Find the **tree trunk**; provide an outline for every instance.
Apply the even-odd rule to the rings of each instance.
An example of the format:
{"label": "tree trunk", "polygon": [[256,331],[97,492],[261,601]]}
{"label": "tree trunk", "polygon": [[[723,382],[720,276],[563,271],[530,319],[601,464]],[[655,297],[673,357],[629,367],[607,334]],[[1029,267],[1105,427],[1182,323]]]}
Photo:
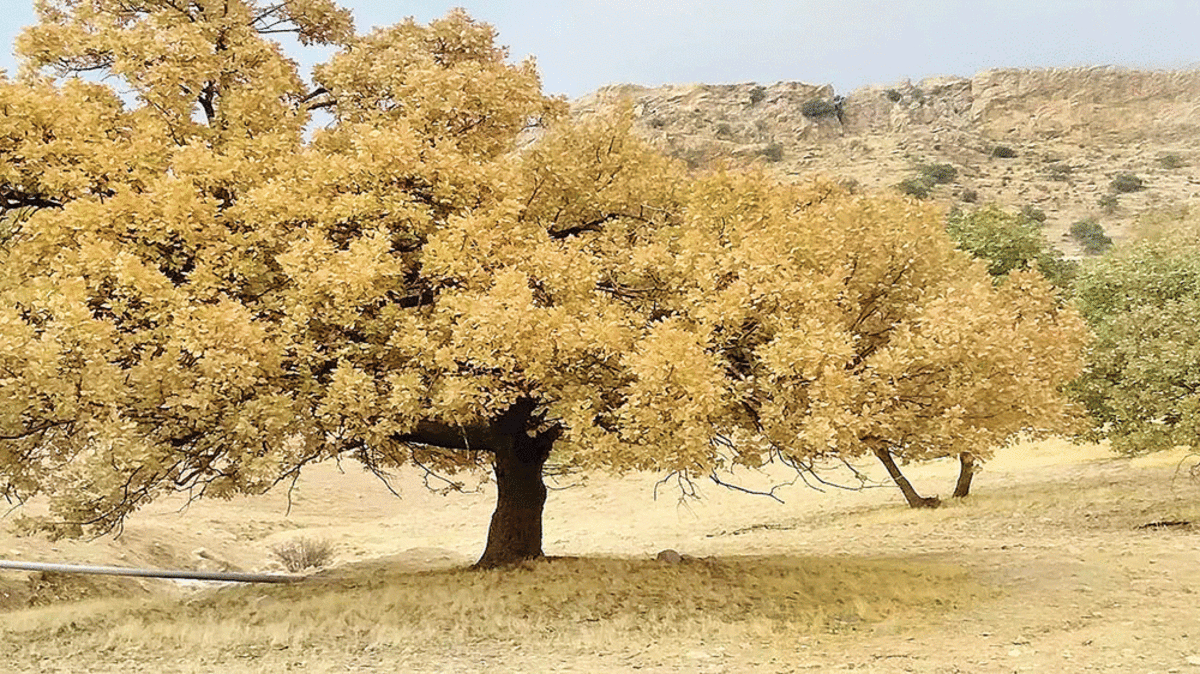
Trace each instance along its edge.
{"label": "tree trunk", "polygon": [[971,484],[976,469],[975,464],[975,458],[972,453],[964,451],[960,453],[959,457],[960,461],[960,473],[952,497],[959,498],[969,496]]}
{"label": "tree trunk", "polygon": [[486,569],[542,557],[542,520],[547,491],[543,481],[543,468],[554,442],[554,435],[529,438],[523,430],[511,436],[511,446],[494,450],[494,471],[497,487],[497,505],[491,520],[485,551],[474,567]]}
{"label": "tree trunk", "polygon": [[889,474],[902,492],[910,508],[935,508],[941,505],[939,497],[921,497],[915,490],[907,479],[903,476],[888,450],[883,448],[875,448],[874,452],[886,468]]}

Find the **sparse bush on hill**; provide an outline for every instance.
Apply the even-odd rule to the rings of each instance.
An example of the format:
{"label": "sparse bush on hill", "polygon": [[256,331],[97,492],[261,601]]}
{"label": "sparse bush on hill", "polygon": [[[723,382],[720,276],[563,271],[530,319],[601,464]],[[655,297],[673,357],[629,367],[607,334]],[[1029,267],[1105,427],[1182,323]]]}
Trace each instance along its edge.
{"label": "sparse bush on hill", "polygon": [[1161,167],[1165,169],[1172,170],[1182,168],[1185,164],[1184,160],[1177,154],[1166,154],[1158,158],[1158,161]]}
{"label": "sparse bush on hill", "polygon": [[1117,210],[1119,206],[1119,199],[1116,193],[1112,193],[1102,196],[1098,201],[1098,205],[1105,214],[1110,215],[1114,214]]}
{"label": "sparse bush on hill", "polygon": [[956,168],[950,164],[943,163],[939,164],[926,164],[919,167],[919,172],[922,178],[933,184],[947,184],[951,183],[956,179],[958,172]]}
{"label": "sparse bush on hill", "polygon": [[960,198],[963,202],[975,204],[978,200],[978,192],[973,189],[965,189],[960,193]]}
{"label": "sparse bush on hill", "polygon": [[1096,219],[1090,218],[1075,222],[1070,227],[1069,232],[1071,236],[1079,242],[1086,254],[1095,255],[1105,252],[1113,243],[1110,237],[1106,235],[1103,228]]}
{"label": "sparse bush on hill", "polygon": [[1129,193],[1139,191],[1145,188],[1145,182],[1139,177],[1132,173],[1126,172],[1121,173],[1114,177],[1110,183],[1110,189],[1115,193]]}
{"label": "sparse bush on hill", "polygon": [[1046,168],[1047,174],[1050,179],[1056,181],[1066,181],[1070,179],[1074,169],[1070,164],[1063,162],[1050,163]]}
{"label": "sparse bush on hill", "polygon": [[273,555],[284,567],[288,572],[297,573],[310,568],[319,569],[327,565],[333,558],[333,545],[327,540],[303,537],[278,545],[272,548]]}
{"label": "sparse bush on hill", "polygon": [[749,98],[751,106],[756,105],[766,99],[767,91],[764,86],[759,85],[752,88],[749,94]]}
{"label": "sparse bush on hill", "polygon": [[898,90],[894,89],[889,89],[884,93],[890,102],[896,103],[902,100],[902,94]]}
{"label": "sparse bush on hill", "polygon": [[802,106],[801,111],[804,116],[813,119],[838,115],[838,109],[834,102],[821,98],[814,98],[805,102]]}
{"label": "sparse bush on hill", "polygon": [[997,158],[1013,158],[1017,157],[1017,152],[1009,146],[1001,145],[997,145],[992,148],[991,156]]}
{"label": "sparse bush on hill", "polygon": [[928,199],[936,185],[951,183],[957,176],[957,169],[949,164],[924,164],[917,167],[918,175],[903,180],[895,186],[903,194],[920,199]]}
{"label": "sparse bush on hill", "polygon": [[920,199],[926,199],[931,195],[932,186],[929,182],[922,178],[918,177],[913,177],[901,181],[896,187],[901,193],[910,196]]}

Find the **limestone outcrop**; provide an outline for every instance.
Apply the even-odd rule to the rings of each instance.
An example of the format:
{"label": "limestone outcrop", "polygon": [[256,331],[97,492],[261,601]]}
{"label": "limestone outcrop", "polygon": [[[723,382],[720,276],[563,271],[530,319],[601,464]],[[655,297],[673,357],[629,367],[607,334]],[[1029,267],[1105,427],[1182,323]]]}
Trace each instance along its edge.
{"label": "limestone outcrop", "polygon": [[[676,85],[650,88],[627,84],[606,87],[572,102],[573,113],[584,117],[629,102],[640,133],[665,151],[699,168],[715,161],[761,162],[788,176],[828,175],[872,189],[890,189],[925,164],[948,163],[959,169],[956,183],[935,188],[934,198],[953,206],[965,202],[995,202],[1010,208],[1034,207],[1047,213],[1047,233],[1069,253],[1077,252],[1063,234],[1074,221],[1095,216],[1117,240],[1133,235],[1136,223],[1148,212],[1181,205],[1200,204],[1200,71],[1138,71],[1113,66],[1059,69],[1003,69],[984,71],[970,77],[936,77],[860,88],[841,97],[830,85],[784,82],[773,84]],[[1134,194],[1111,195],[1108,187],[1114,175],[1132,172],[1145,179],[1147,190]],[[994,153],[1002,145],[1005,157]]]}

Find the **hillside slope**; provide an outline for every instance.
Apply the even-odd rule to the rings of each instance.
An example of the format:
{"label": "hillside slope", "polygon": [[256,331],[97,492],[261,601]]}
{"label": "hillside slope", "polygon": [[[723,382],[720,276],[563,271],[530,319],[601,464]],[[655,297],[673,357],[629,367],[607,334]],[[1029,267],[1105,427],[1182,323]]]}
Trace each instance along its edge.
{"label": "hillside slope", "polygon": [[[937,187],[932,197],[950,206],[961,202],[995,202],[1015,210],[1029,206],[1045,211],[1048,238],[1071,256],[1081,251],[1065,234],[1072,222],[1094,216],[1117,242],[1135,235],[1142,214],[1200,203],[1200,71],[1138,71],[1112,67],[984,71],[970,78],[944,77],[862,88],[838,97],[830,86],[787,82],[764,87],[753,83],[726,85],[681,85],[652,88],[616,84],[572,102],[574,114],[588,116],[631,100],[638,130],[662,149],[699,167],[727,157],[737,162],[764,161],[782,174],[800,177],[821,174],[853,182],[871,190],[892,188],[924,164],[949,163],[959,171],[955,182]],[[1130,172],[1143,180],[1146,188],[1111,198],[1113,177]],[[1011,150],[1012,157],[994,156],[998,146]]]}

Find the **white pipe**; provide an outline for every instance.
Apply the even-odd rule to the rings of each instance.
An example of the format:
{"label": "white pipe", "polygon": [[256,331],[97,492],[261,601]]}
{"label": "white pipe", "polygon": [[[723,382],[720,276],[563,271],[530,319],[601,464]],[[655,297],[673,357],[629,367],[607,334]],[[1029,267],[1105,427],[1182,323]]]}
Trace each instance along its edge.
{"label": "white pipe", "polygon": [[61,564],[0,560],[0,569],[103,575],[108,575],[215,581],[251,583],[289,583],[303,580],[304,576],[293,575],[181,570],[170,570],[101,566]]}

